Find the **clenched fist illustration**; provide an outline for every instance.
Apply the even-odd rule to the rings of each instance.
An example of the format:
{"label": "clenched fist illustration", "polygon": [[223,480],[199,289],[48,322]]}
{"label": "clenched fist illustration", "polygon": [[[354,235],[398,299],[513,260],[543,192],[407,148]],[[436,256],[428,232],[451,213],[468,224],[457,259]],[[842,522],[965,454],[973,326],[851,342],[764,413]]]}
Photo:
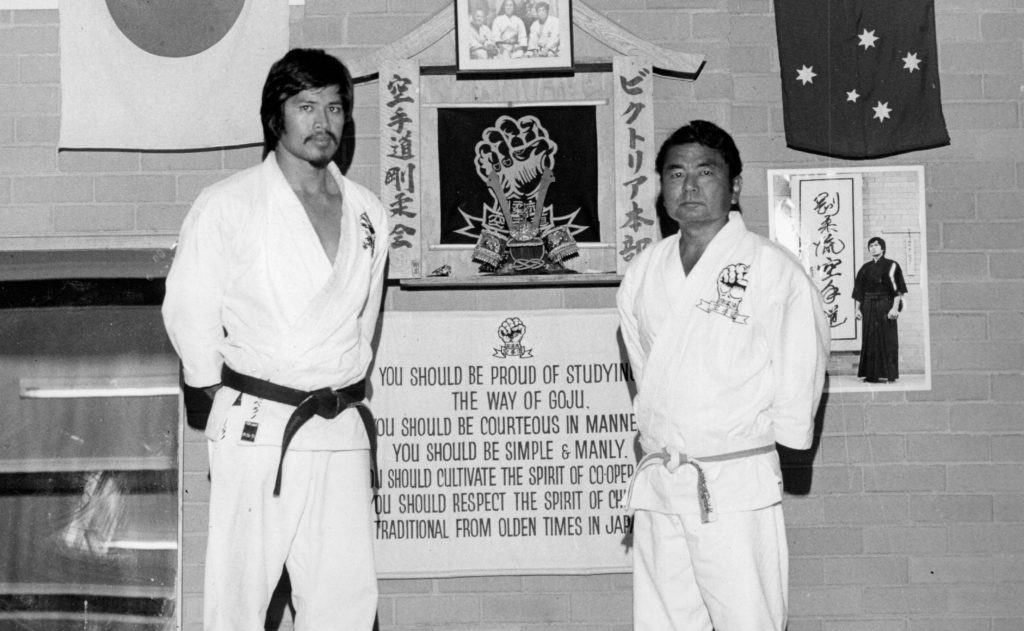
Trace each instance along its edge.
{"label": "clenched fist illustration", "polygon": [[496,120],[493,126],[486,129],[475,148],[476,159],[475,164],[479,177],[495,190],[495,194],[502,193],[505,198],[529,199],[535,196],[542,182],[542,174],[553,170],[557,146],[549,137],[547,131],[535,116],[529,115],[517,119],[504,115]]}
{"label": "clenched fist illustration", "polygon": [[505,319],[499,327],[498,334],[506,346],[512,346],[517,345],[525,333],[526,328],[524,323],[517,317],[511,317]]}
{"label": "clenched fist illustration", "polygon": [[749,269],[749,265],[736,263],[728,265],[722,269],[718,278],[718,286],[719,302],[727,305],[730,310],[736,310],[745,294],[748,283],[747,274]]}

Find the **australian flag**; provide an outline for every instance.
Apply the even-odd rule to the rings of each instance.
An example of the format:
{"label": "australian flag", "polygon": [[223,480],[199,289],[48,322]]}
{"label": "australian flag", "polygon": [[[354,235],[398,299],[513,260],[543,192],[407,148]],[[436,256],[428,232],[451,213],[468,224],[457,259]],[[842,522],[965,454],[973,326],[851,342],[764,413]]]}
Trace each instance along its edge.
{"label": "australian flag", "polygon": [[791,148],[839,158],[856,159],[876,158],[948,145],[950,141],[941,107],[933,0],[774,0],[781,74],[786,142]]}

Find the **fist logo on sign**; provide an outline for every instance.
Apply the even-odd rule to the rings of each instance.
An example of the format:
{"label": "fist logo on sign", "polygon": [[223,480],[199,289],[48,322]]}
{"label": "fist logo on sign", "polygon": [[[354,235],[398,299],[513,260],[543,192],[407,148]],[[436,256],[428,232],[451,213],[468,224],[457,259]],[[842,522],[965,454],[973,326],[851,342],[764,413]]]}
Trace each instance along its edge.
{"label": "fist logo on sign", "polygon": [[502,358],[509,357],[514,357],[527,358],[532,357],[532,349],[524,348],[521,341],[526,331],[526,326],[519,317],[508,317],[500,325],[497,332],[499,337],[503,343],[502,347],[494,349],[494,356]]}

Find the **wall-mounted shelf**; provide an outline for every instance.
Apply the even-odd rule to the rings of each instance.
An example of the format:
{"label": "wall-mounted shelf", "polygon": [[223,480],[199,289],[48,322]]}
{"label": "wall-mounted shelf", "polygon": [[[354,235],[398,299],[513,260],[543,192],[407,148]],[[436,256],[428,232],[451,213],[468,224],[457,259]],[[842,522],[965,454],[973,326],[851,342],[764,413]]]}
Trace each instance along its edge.
{"label": "wall-mounted shelf", "polygon": [[548,287],[587,286],[618,286],[623,276],[613,273],[574,273],[569,274],[507,275],[485,275],[469,277],[433,277],[402,279],[399,284],[404,289],[445,289],[460,288],[475,289],[543,286]]}
{"label": "wall-mounted shelf", "polygon": [[22,399],[105,398],[165,396],[178,395],[179,389],[177,375],[169,375],[108,377],[71,377],[57,376],[34,378],[23,378],[19,380],[19,392]]}

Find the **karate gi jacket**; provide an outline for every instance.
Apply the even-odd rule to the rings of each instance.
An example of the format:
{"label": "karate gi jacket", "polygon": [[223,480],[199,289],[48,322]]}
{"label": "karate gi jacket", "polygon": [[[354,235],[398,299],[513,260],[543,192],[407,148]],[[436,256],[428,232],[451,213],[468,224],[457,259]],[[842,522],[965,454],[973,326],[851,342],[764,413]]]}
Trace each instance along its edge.
{"label": "karate gi jacket", "polygon": [[[642,446],[646,454],[665,449],[697,459],[778,444],[797,449],[809,449],[813,438],[813,418],[822,389],[829,350],[829,329],[818,290],[795,258],[776,244],[747,230],[740,214],[734,211],[688,275],[684,273],[679,253],[679,234],[664,239],[639,254],[628,268],[617,295],[623,337],[638,388],[634,406]],[[781,500],[781,472],[776,451],[702,465],[715,512],[761,509]],[[639,471],[633,484],[631,507],[669,513],[694,514],[699,512],[695,468],[685,465],[672,472],[662,465]],[[747,284],[729,282],[740,271]]]}
{"label": "karate gi jacket", "polygon": [[475,28],[471,25],[466,31],[468,35],[468,49],[471,55],[482,49],[486,51],[489,46],[495,46],[495,37],[489,28],[485,25],[480,25],[479,29]]}
{"label": "karate gi jacket", "polygon": [[529,37],[528,50],[532,51],[545,50],[552,50],[557,51],[560,43],[560,24],[558,18],[549,16],[542,25],[539,20],[533,22],[530,27]]}
{"label": "karate gi jacket", "polygon": [[[502,13],[495,17],[491,25],[491,31],[498,42],[520,47],[525,48],[528,42],[528,37],[524,22],[516,15],[509,16]],[[514,42],[508,41],[514,39]]]}
{"label": "karate gi jacket", "polygon": [[[224,362],[238,372],[301,390],[344,387],[364,379],[372,359],[371,344],[378,319],[388,245],[386,211],[374,193],[343,176],[333,162],[328,168],[341,190],[343,201],[341,234],[335,262],[330,262],[302,205],[287,182],[272,152],[261,164],[235,174],[201,192],[184,221],[167,281],[162,313],[169,337],[182,362],[185,382],[201,388],[219,383]],[[206,430],[207,438],[240,440],[244,424],[257,427],[251,445],[280,445],[284,424],[294,408],[240,394],[226,387],[218,391]],[[289,448],[299,450],[368,449],[368,439],[357,412],[351,408],[332,421],[315,415],[296,435]]]}

